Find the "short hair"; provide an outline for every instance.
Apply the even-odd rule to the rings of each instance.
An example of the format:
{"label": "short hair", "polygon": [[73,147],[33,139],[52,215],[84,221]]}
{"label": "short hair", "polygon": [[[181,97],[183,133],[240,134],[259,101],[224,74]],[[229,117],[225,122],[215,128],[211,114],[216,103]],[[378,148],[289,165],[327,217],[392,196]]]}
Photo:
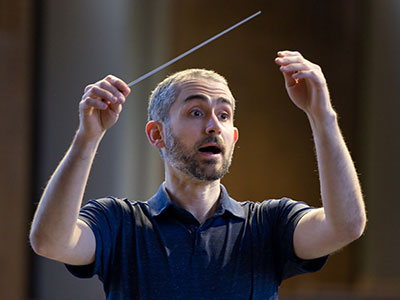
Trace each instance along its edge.
{"label": "short hair", "polygon": [[[148,121],[154,120],[155,121],[168,122],[169,118],[169,111],[171,106],[174,102],[179,91],[181,84],[190,79],[205,79],[210,80],[224,84],[228,86],[227,80],[221,75],[212,70],[200,69],[187,69],[173,74],[162,80],[152,92],[149,98],[148,113]],[[234,111],[235,105],[234,100],[233,98],[232,107]]]}

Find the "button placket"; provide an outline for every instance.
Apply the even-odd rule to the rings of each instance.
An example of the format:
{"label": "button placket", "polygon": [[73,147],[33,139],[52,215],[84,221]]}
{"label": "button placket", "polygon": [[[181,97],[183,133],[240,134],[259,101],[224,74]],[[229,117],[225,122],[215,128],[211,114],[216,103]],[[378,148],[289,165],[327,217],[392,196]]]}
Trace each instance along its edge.
{"label": "button placket", "polygon": [[195,228],[197,229],[193,231],[194,238],[195,252],[197,254],[201,253],[200,248],[201,243],[200,236],[200,228],[198,227],[199,228]]}

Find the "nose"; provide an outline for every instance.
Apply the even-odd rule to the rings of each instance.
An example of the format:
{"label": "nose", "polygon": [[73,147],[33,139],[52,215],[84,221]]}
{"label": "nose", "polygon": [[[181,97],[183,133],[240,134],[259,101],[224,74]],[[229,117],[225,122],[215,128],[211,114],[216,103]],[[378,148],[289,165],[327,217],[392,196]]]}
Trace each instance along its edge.
{"label": "nose", "polygon": [[217,116],[216,116],[213,112],[210,117],[207,121],[206,128],[206,133],[208,134],[217,135],[221,134],[221,128],[220,123]]}

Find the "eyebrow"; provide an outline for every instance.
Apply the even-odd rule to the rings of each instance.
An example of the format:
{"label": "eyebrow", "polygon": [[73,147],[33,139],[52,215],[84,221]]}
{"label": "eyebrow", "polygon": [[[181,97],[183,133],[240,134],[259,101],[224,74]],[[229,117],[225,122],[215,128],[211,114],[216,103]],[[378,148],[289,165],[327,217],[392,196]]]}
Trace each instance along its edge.
{"label": "eyebrow", "polygon": [[[203,101],[208,102],[208,98],[204,95],[200,94],[194,94],[189,96],[184,99],[184,103],[186,103],[192,100],[196,100],[195,99]],[[222,97],[221,97],[217,99],[217,103],[221,103],[231,105],[229,106],[233,106],[232,103],[232,101],[226,98]]]}

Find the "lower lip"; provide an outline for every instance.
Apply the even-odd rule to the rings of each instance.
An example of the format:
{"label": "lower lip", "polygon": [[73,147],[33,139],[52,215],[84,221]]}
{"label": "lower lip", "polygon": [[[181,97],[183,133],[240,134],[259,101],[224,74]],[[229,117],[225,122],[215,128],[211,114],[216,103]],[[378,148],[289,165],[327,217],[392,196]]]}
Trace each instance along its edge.
{"label": "lower lip", "polygon": [[208,152],[199,152],[201,156],[203,156],[209,158],[219,158],[221,155],[221,153],[216,154]]}

